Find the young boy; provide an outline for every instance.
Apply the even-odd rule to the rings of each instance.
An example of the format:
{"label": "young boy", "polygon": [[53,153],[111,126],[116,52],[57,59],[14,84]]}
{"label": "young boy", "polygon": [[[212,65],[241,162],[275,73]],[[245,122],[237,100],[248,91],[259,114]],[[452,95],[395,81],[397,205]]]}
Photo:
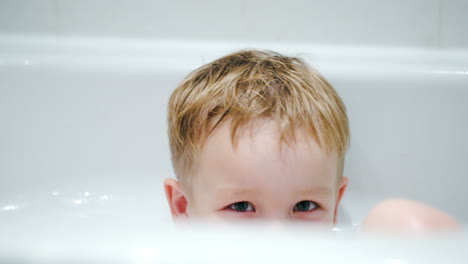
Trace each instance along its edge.
{"label": "young boy", "polygon": [[178,180],[166,179],[164,183],[167,197],[173,218],[234,219],[258,219],[286,221],[294,220],[311,221],[332,226],[337,222],[337,208],[349,182],[343,174],[345,156],[350,140],[348,119],[345,106],[335,90],[320,74],[312,70],[300,58],[288,57],[271,51],[247,50],[228,55],[203,66],[188,75],[171,96],[168,109],[169,135],[173,166]]}

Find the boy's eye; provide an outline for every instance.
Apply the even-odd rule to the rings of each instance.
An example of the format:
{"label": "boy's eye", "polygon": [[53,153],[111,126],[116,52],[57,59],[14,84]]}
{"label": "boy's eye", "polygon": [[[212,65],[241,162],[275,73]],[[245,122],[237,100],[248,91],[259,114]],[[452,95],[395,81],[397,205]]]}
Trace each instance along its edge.
{"label": "boy's eye", "polygon": [[248,202],[244,201],[242,202],[238,202],[230,205],[229,208],[229,209],[240,212],[253,211],[254,211],[253,206]]}
{"label": "boy's eye", "polygon": [[293,210],[296,211],[304,212],[311,211],[317,208],[318,208],[318,206],[315,202],[309,201],[304,200],[304,201],[299,202],[295,205]]}

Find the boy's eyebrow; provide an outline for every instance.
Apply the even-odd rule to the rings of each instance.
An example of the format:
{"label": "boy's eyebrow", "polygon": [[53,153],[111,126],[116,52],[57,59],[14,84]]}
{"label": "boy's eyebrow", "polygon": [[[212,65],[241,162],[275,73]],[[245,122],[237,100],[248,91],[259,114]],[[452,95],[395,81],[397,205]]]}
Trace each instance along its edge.
{"label": "boy's eyebrow", "polygon": [[240,195],[252,193],[256,192],[256,189],[254,188],[242,188],[231,186],[221,186],[217,188],[216,189],[216,193],[219,194],[225,194],[227,193],[235,195]]}
{"label": "boy's eyebrow", "polygon": [[331,188],[324,186],[316,186],[312,187],[309,187],[300,189],[298,192],[298,193],[303,194],[307,194],[312,193],[317,194],[317,193],[321,194],[326,195],[330,194],[332,192]]}
{"label": "boy's eyebrow", "polygon": [[[258,192],[259,191],[255,188],[242,188],[231,186],[221,186],[217,188],[216,189],[217,194],[224,194],[228,193],[234,195],[241,195]],[[312,186],[314,187],[310,187],[302,188],[296,191],[296,193],[301,194],[312,194],[310,193],[316,194],[327,195],[331,193],[332,192],[331,188],[330,188],[326,186]]]}

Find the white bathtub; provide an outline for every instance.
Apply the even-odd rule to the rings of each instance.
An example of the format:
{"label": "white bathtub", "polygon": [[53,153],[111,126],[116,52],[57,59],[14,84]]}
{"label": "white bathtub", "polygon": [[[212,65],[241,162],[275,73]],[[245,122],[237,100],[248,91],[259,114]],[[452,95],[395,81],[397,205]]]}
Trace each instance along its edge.
{"label": "white bathtub", "polygon": [[[186,232],[174,231],[162,189],[162,179],[173,176],[166,133],[166,103],[171,92],[186,74],[198,66],[229,52],[243,48],[265,48],[303,57],[326,76],[340,93],[348,108],[352,137],[345,173],[351,180],[340,212],[339,229],[356,230],[367,211],[379,200],[390,197],[403,197],[419,200],[446,211],[464,223],[468,222],[468,201],[465,190],[468,180],[468,53],[462,50],[389,49],[366,47],[332,47],[262,43],[217,43],[154,41],[134,41],[37,37],[6,36],[0,39],[0,262],[5,263],[154,263],[188,262],[205,263],[237,263],[241,260],[220,255],[232,253],[226,245],[259,246],[256,252],[247,251],[251,263],[261,261],[258,254],[270,252],[266,257],[269,262],[285,262],[292,253],[293,260],[300,261],[305,245],[310,242],[307,253],[326,263],[339,263],[351,259],[359,263],[437,263],[444,258],[449,263],[466,263],[468,259],[464,245],[468,245],[468,236],[463,234],[447,237],[429,237],[422,240],[397,238],[364,238],[348,234],[337,236],[328,234],[280,236],[263,234],[245,243],[241,234],[231,234],[232,241],[217,243],[226,236],[213,232],[192,231],[187,239]],[[170,259],[170,253],[177,252],[176,239],[181,239],[184,253]],[[217,255],[206,254],[211,246],[217,250]],[[275,243],[284,250],[271,252]],[[207,237],[201,242],[195,242],[200,234]]]}

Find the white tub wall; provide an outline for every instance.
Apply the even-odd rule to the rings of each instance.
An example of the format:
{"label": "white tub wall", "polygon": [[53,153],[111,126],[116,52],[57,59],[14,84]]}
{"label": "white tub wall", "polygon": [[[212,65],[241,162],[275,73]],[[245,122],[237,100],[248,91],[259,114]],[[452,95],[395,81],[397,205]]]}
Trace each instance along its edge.
{"label": "white tub wall", "polygon": [[[38,191],[50,194],[56,190],[69,197],[78,193],[89,192],[95,197],[108,194],[118,197],[133,195],[136,203],[158,203],[157,212],[167,217],[169,213],[165,206],[162,191],[162,178],[173,176],[166,132],[166,107],[168,98],[173,89],[190,70],[207,61],[246,45],[239,44],[133,41],[100,41],[93,39],[5,39],[0,40],[0,47],[3,66],[0,70],[0,199],[5,205],[16,204],[18,196],[33,197]],[[336,48],[263,44],[254,46],[273,49],[290,54],[301,54],[327,77],[339,92],[347,106],[351,123],[352,140],[345,171],[352,181],[344,201],[354,210],[368,210],[375,198],[398,196],[420,200],[443,209],[464,221],[468,221],[464,186],[468,185],[467,171],[468,143],[465,137],[468,133],[468,105],[467,52],[384,49]],[[360,197],[363,203],[357,203],[353,198]]]}
{"label": "white tub wall", "polygon": [[[117,196],[148,195],[150,203],[162,197],[161,182],[164,177],[172,175],[166,133],[166,105],[169,94],[188,71],[201,64],[235,49],[248,47],[271,48],[284,52],[306,56],[335,86],[347,104],[351,121],[352,145],[348,157],[346,171],[352,182],[345,200],[354,195],[400,196],[418,199],[444,209],[468,222],[463,185],[467,186],[468,156],[468,122],[464,117],[468,110],[466,52],[451,52],[457,48],[467,49],[467,1],[430,0],[398,1],[289,1],[285,4],[263,1],[138,1],[44,1],[18,1],[0,0],[0,35],[25,35],[26,39],[0,37],[0,201],[2,206],[33,198],[20,198],[38,192],[52,193],[56,189],[64,195],[73,194],[73,199],[88,191],[95,197],[108,194]],[[351,47],[362,45],[386,46],[386,49],[356,49]],[[159,206],[157,212],[168,217],[168,210]],[[278,49],[270,43],[289,42]],[[410,46],[417,49],[401,50],[399,46]],[[351,46],[328,48],[327,44]],[[53,36],[44,41],[41,35]],[[292,42],[305,43],[295,47]]]}
{"label": "white tub wall", "polygon": [[410,0],[381,1],[367,0],[343,1],[301,0],[279,1],[253,0],[226,1],[208,0],[203,1],[179,0],[175,1],[91,0],[84,1],[64,0],[0,0],[0,34],[34,33],[67,36],[92,36],[126,38],[240,41],[277,41],[345,45],[418,46],[432,48],[468,48],[468,0]]}

